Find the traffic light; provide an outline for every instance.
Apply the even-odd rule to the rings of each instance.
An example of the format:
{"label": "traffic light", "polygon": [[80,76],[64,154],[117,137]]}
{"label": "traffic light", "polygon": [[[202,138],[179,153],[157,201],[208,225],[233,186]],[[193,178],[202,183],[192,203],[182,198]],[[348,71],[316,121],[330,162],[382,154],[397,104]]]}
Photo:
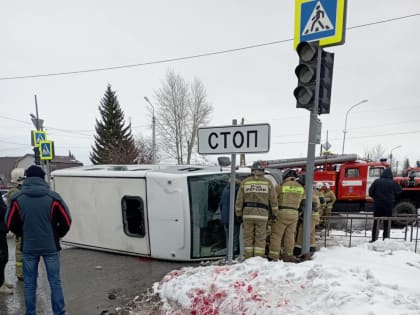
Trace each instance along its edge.
{"label": "traffic light", "polygon": [[298,85],[294,91],[294,95],[297,101],[296,108],[305,108],[309,110],[312,110],[314,106],[315,95],[316,85],[317,63],[318,48],[319,46],[318,42],[302,42],[298,44],[296,51],[299,57],[299,64],[295,69],[295,73],[298,79]]}
{"label": "traffic light", "polygon": [[334,53],[332,53],[322,50],[321,62],[320,85],[319,96],[318,111],[318,115],[331,113],[330,112],[331,95],[332,87],[333,72],[334,58]]}
{"label": "traffic light", "polygon": [[[298,85],[293,92],[297,102],[296,108],[314,109],[315,103],[317,71],[319,71],[319,83],[318,114],[328,114],[330,110],[332,82],[334,59],[334,53],[324,51],[323,48],[319,49],[319,42],[300,42],[296,48],[299,58],[299,64],[295,69],[295,73],[298,79]],[[321,59],[318,66],[318,53],[321,53]]]}

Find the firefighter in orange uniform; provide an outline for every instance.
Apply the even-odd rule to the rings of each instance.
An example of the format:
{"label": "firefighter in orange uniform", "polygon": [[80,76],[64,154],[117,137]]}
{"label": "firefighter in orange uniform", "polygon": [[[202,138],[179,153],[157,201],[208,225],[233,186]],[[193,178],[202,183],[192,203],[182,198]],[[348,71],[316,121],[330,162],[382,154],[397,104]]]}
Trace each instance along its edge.
{"label": "firefighter in orange uniform", "polygon": [[265,249],[267,229],[267,224],[270,212],[270,208],[273,213],[278,213],[277,197],[272,182],[264,177],[264,167],[258,162],[254,162],[251,168],[251,176],[247,177],[241,184],[239,189],[235,206],[235,211],[237,216],[242,218],[243,224],[244,256],[247,258],[257,256],[263,256],[265,253]]}
{"label": "firefighter in orange uniform", "polygon": [[295,180],[299,177],[294,170],[286,170],[283,174],[283,184],[277,187],[278,193],[278,200],[279,210],[271,226],[271,232],[269,252],[269,259],[276,261],[279,259],[280,253],[280,247],[283,239],[284,243],[283,253],[281,258],[283,261],[296,262],[296,257],[293,256],[293,252],[295,243],[295,236],[299,213],[298,212],[301,201],[304,196],[304,189],[302,185]]}

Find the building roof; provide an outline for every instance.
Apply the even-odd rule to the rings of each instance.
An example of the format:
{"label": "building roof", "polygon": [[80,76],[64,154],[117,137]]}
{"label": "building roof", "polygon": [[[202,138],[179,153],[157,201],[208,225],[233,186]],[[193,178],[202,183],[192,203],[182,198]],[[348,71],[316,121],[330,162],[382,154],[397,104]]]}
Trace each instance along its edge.
{"label": "building roof", "polygon": [[[34,154],[26,154],[23,156],[12,156],[0,157],[0,186],[7,186],[10,182],[10,173],[22,159],[29,157],[34,158]],[[67,168],[77,166],[82,166],[83,163],[68,156],[55,156],[51,162],[51,166],[52,170]]]}
{"label": "building roof", "polygon": [[5,186],[7,186],[7,182],[8,184],[10,180],[10,174],[11,170],[15,167],[17,160],[21,158],[22,157],[0,157],[0,187]]}

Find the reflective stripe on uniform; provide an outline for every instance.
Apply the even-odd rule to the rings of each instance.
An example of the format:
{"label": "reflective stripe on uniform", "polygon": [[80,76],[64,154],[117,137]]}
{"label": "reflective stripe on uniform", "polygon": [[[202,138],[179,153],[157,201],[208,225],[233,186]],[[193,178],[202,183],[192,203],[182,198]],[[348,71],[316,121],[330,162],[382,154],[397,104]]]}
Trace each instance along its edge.
{"label": "reflective stripe on uniform", "polygon": [[293,209],[282,209],[278,210],[282,213],[286,213],[284,212],[289,213],[295,213],[299,210]]}
{"label": "reflective stripe on uniform", "polygon": [[255,247],[254,248],[254,254],[257,256],[261,256],[265,254],[265,248]]}
{"label": "reflective stripe on uniform", "polygon": [[268,185],[268,182],[264,180],[252,180],[244,182],[244,184],[261,184]]}
{"label": "reflective stripe on uniform", "polygon": [[254,253],[254,248],[252,247],[244,247],[244,253],[245,257],[252,257]]}
{"label": "reflective stripe on uniform", "polygon": [[16,266],[20,267],[24,264],[22,262],[16,262]]}
{"label": "reflective stripe on uniform", "polygon": [[281,188],[283,193],[291,193],[304,194],[304,189],[303,187],[295,186],[288,186],[282,185]]}
{"label": "reflective stripe on uniform", "polygon": [[254,215],[243,215],[243,219],[245,220],[246,219],[250,219],[263,220],[267,220],[268,218],[268,216]]}

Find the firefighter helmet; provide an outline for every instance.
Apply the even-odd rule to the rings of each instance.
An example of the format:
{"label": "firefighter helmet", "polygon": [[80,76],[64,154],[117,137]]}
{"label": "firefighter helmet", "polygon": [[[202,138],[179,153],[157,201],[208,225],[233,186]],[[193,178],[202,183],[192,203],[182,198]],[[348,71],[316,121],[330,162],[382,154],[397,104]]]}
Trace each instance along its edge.
{"label": "firefighter helmet", "polygon": [[260,162],[257,161],[253,163],[251,167],[251,171],[253,172],[255,171],[259,171],[264,172],[265,169]]}
{"label": "firefighter helmet", "polygon": [[14,168],[11,172],[11,183],[16,184],[21,184],[25,178],[25,170],[22,168]]}
{"label": "firefighter helmet", "polygon": [[291,169],[288,169],[284,171],[282,176],[284,180],[289,177],[298,178],[298,176],[295,170]]}
{"label": "firefighter helmet", "polygon": [[326,189],[330,189],[330,185],[328,183],[324,183],[324,185]]}
{"label": "firefighter helmet", "polygon": [[323,183],[321,182],[317,182],[315,186],[315,187],[317,190],[321,190],[323,186]]}

